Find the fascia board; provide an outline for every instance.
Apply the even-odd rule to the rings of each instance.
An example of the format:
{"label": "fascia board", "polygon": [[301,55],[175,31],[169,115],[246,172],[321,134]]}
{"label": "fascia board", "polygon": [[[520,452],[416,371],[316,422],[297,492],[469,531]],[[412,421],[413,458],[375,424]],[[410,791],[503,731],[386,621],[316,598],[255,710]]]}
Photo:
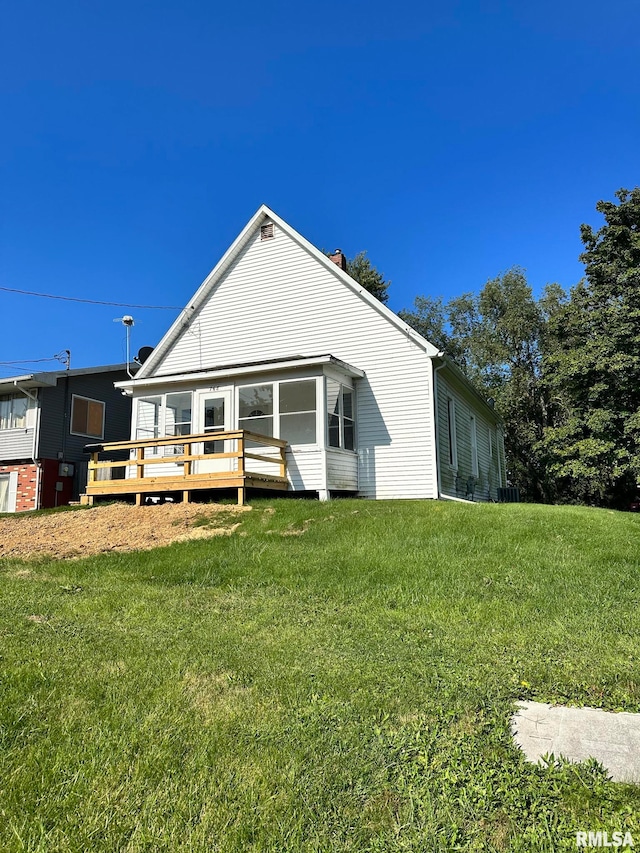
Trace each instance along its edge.
{"label": "fascia board", "polygon": [[341,372],[356,378],[361,378],[365,376],[365,372],[331,356],[322,356],[314,358],[306,358],[277,362],[261,363],[254,363],[237,367],[190,373],[185,373],[146,378],[138,377],[134,380],[114,383],[116,388],[130,393],[135,389],[140,389],[167,385],[203,382],[225,378],[230,379],[247,375],[273,373],[304,367],[311,367],[329,365]]}

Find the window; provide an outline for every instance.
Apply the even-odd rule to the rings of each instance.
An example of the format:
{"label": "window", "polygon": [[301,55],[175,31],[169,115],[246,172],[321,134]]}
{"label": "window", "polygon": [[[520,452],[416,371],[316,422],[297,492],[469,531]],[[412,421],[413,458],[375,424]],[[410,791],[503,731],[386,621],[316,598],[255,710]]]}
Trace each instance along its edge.
{"label": "window", "polygon": [[240,429],[246,429],[267,436],[273,436],[273,414],[274,410],[273,399],[273,384],[261,384],[263,385],[246,386],[239,389],[239,400],[238,423]]}
{"label": "window", "polygon": [[455,411],[455,401],[451,398],[449,398],[447,411],[448,415],[448,436],[449,464],[455,469],[457,469],[457,443],[456,434]]}
{"label": "window", "polygon": [[23,429],[27,427],[28,411],[35,407],[35,401],[31,398],[23,394],[0,395],[0,430],[17,429]]}
{"label": "window", "polygon": [[180,435],[187,435],[191,433],[192,408],[192,396],[191,392],[180,392],[166,394],[165,421],[165,436]]}
{"label": "window", "polygon": [[0,474],[0,512],[5,513],[9,511],[9,491],[10,479],[9,474]]}
{"label": "window", "polygon": [[103,402],[74,395],[72,397],[71,420],[71,433],[84,436],[101,439],[104,437],[104,425],[105,405]]}
{"label": "window", "polygon": [[473,476],[477,477],[479,472],[478,461],[477,430],[475,417],[472,414],[470,421],[471,456],[471,472]]}
{"label": "window", "polygon": [[144,439],[157,438],[159,435],[159,431],[161,396],[138,399],[137,407],[136,439]]}
{"label": "window", "polygon": [[351,450],[355,450],[355,429],[353,395],[352,390],[333,380],[327,379],[327,405],[329,446]]}
{"label": "window", "polygon": [[316,379],[279,383],[280,438],[287,440],[291,444],[316,444]]}

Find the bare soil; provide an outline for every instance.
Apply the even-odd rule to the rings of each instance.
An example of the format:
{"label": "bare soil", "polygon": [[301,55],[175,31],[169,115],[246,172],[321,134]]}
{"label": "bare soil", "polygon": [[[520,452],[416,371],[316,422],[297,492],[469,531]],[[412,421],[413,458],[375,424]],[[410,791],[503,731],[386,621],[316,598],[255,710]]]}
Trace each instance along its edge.
{"label": "bare soil", "polygon": [[126,504],[115,504],[55,513],[34,515],[26,513],[0,518],[0,558],[34,559],[43,557],[60,558],[76,558],[107,552],[146,550],[181,541],[231,534],[239,526],[242,513],[251,509],[234,505],[202,504],[167,504],[137,507]]}

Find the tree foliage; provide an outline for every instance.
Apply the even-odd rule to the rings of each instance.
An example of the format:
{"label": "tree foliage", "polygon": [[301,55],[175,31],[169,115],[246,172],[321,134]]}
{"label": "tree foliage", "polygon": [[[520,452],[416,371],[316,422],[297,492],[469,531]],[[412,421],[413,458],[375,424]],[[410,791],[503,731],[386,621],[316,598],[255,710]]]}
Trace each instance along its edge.
{"label": "tree foliage", "polygon": [[367,255],[366,251],[361,251],[352,258],[347,258],[347,273],[356,281],[380,301],[386,304],[388,300],[388,289],[391,283],[390,281],[385,281],[383,274],[373,267]]}
{"label": "tree foliage", "polygon": [[478,295],[467,293],[444,304],[441,298],[417,297],[412,311],[401,312],[401,318],[454,359],[485,396],[494,398],[505,423],[505,445],[511,477],[532,500],[549,500],[551,496],[542,460],[537,447],[547,417],[540,368],[541,363],[540,340],[544,324],[542,308],[534,299],[523,270],[515,267],[502,275],[488,281]]}
{"label": "tree foliage", "polygon": [[543,445],[549,457],[550,472],[563,484],[563,491],[573,500],[617,506],[626,502],[640,479],[640,187],[630,191],[622,189],[615,194],[619,203],[600,201],[596,206],[606,222],[597,231],[588,225],[581,225],[581,238],[586,250],[579,256],[585,267],[585,278],[571,290],[569,299],[560,304],[549,320],[549,344],[544,360],[545,382],[553,403],[553,421],[545,433]]}
{"label": "tree foliage", "polygon": [[548,285],[540,299],[535,301],[523,271],[517,267],[486,283],[478,295],[467,293],[444,304],[441,298],[418,296],[411,311],[401,312],[402,319],[455,359],[485,394],[495,398],[505,423],[507,457],[512,479],[533,500],[577,501],[615,506],[624,506],[640,483],[640,188],[616,192],[617,202],[600,201],[595,207],[605,218],[599,230],[583,224],[580,232],[585,251],[579,256],[585,267],[585,278],[567,293],[557,284]]}

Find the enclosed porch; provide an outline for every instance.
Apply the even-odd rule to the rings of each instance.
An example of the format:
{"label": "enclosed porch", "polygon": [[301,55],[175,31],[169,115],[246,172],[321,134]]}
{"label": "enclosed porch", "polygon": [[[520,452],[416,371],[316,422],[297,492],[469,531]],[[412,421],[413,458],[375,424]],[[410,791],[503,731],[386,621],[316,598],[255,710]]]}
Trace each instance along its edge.
{"label": "enclosed porch", "polygon": [[244,429],[215,432],[215,439],[208,433],[161,437],[88,445],[86,449],[90,454],[86,492],[81,498],[82,504],[93,504],[96,498],[134,496],[137,506],[148,496],[164,497],[176,493],[187,503],[195,491],[203,491],[236,489],[238,504],[244,504],[247,488],[286,491],[288,487],[286,450],[287,444],[285,440],[263,435]]}

